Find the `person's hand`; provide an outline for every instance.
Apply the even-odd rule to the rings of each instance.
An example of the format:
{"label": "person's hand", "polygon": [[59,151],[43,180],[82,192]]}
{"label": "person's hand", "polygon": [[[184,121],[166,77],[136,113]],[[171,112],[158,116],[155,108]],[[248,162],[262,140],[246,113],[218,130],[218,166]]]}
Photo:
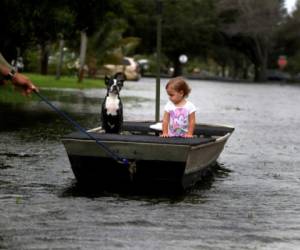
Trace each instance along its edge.
{"label": "person's hand", "polygon": [[23,95],[28,95],[34,91],[38,91],[37,87],[31,82],[31,80],[24,75],[20,73],[17,73],[13,76],[12,81],[13,85],[20,89]]}
{"label": "person's hand", "polygon": [[159,136],[161,137],[165,137],[163,138],[169,137],[169,134],[167,133],[163,133]]}
{"label": "person's hand", "polygon": [[193,138],[193,135],[189,134],[186,134],[182,137],[187,138]]}

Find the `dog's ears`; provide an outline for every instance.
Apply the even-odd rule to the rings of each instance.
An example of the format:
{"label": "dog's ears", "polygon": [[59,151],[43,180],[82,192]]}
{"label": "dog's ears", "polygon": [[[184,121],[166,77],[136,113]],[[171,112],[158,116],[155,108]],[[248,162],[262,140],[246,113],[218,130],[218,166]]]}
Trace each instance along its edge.
{"label": "dog's ears", "polygon": [[105,85],[107,85],[108,87],[110,78],[105,75],[105,80],[104,78]]}
{"label": "dog's ears", "polygon": [[121,91],[121,89],[124,85],[124,81],[122,80],[117,80],[117,83],[120,89]]}
{"label": "dog's ears", "polygon": [[119,81],[120,81],[124,82],[126,79],[126,77],[124,73],[120,72],[119,72],[115,74],[114,78],[118,80]]}

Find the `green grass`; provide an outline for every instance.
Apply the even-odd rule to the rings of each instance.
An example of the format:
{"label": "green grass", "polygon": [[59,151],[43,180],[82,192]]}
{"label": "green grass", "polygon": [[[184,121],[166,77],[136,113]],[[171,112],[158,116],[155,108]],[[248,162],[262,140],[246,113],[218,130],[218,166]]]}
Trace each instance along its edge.
{"label": "green grass", "polygon": [[0,104],[3,103],[9,103],[15,104],[27,102],[31,100],[33,98],[29,98],[22,95],[22,94],[17,92],[11,84],[7,84],[3,86],[0,86]]}
{"label": "green grass", "polygon": [[[57,80],[56,81],[55,76],[51,75],[44,76],[44,75],[29,73],[23,73],[28,77],[32,80],[32,81],[39,89],[48,88],[68,88],[77,89],[100,88],[104,88],[105,86],[103,79],[85,79],[79,84],[77,77],[68,77],[64,76]],[[12,85],[9,83],[4,86],[0,86],[0,103],[12,103],[16,104],[30,101],[37,98],[33,95],[30,97],[26,97],[16,91]]]}
{"label": "green grass", "polygon": [[31,74],[26,74],[38,88],[72,88],[77,89],[98,88],[103,88],[104,86],[104,81],[101,79],[85,79],[80,83],[78,82],[78,78],[76,77],[70,77],[64,76],[62,77],[58,80],[56,80],[55,76],[51,75],[47,76],[38,74],[34,74],[30,73]]}

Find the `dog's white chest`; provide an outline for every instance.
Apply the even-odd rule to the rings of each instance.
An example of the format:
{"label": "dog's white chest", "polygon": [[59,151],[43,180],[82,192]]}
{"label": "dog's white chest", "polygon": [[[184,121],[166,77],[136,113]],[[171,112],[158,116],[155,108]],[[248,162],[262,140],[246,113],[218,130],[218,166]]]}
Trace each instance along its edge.
{"label": "dog's white chest", "polygon": [[114,95],[116,96],[108,96],[106,100],[105,107],[107,110],[107,114],[113,115],[117,115],[117,110],[118,112],[119,106],[120,101],[118,97],[119,96]]}

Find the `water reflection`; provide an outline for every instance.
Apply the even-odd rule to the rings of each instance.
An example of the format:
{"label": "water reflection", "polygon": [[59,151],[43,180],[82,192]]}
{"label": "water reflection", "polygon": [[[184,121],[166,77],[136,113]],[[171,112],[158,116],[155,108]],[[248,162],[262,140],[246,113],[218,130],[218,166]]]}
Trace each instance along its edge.
{"label": "water reflection", "polygon": [[193,204],[205,202],[205,192],[213,187],[215,181],[217,180],[221,181],[222,179],[227,177],[232,171],[228,169],[222,164],[217,163],[212,167],[208,169],[203,175],[202,179],[198,182],[192,187],[186,190],[179,192],[174,190],[170,190],[144,189],[134,190],[130,189],[126,190],[116,190],[112,189],[103,191],[104,190],[98,190],[94,187],[81,186],[75,181],[69,187],[62,191],[61,197],[87,197],[91,198],[108,197],[117,197],[126,199],[131,200],[141,200],[149,202],[152,204],[164,203],[168,203],[173,204],[178,202],[193,203]]}

